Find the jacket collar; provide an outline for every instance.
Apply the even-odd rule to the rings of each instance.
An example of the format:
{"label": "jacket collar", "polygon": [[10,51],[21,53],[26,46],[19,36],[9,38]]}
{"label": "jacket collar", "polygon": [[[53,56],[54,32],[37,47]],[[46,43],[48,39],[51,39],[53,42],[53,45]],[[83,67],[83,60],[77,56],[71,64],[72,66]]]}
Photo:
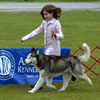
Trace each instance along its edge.
{"label": "jacket collar", "polygon": [[54,18],[48,21],[44,20],[44,23],[50,24],[54,23],[56,19]]}

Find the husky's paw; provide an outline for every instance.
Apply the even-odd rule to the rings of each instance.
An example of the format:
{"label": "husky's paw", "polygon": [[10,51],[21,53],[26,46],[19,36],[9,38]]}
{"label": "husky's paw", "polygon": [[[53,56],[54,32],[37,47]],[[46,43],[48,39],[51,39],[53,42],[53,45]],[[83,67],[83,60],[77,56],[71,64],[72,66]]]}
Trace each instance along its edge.
{"label": "husky's paw", "polygon": [[52,85],[47,85],[47,87],[51,88],[56,89],[56,86]]}
{"label": "husky's paw", "polygon": [[66,90],[62,88],[61,88],[61,89],[57,91],[61,91],[59,92],[64,91]]}
{"label": "husky's paw", "polygon": [[29,93],[33,93],[35,92],[31,90],[29,91],[27,92]]}
{"label": "husky's paw", "polygon": [[90,86],[94,86],[93,85],[92,81],[89,82]]}

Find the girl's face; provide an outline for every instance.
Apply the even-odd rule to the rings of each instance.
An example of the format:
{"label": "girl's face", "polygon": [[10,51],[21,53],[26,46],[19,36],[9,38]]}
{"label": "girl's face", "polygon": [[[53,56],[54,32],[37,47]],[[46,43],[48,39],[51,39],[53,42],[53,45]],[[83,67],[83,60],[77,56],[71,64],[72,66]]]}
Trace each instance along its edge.
{"label": "girl's face", "polygon": [[53,13],[48,13],[48,12],[44,10],[43,12],[45,20],[47,20],[47,21],[52,19],[53,17]]}

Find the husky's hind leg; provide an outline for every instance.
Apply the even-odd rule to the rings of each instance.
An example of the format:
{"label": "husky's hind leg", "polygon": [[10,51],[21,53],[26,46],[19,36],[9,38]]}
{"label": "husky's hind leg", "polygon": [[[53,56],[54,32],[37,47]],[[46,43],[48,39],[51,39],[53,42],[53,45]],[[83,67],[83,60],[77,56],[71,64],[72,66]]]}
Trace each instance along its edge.
{"label": "husky's hind leg", "polygon": [[77,77],[85,80],[90,84],[88,85],[91,85],[92,87],[93,84],[90,78],[85,74],[81,75],[80,75]]}

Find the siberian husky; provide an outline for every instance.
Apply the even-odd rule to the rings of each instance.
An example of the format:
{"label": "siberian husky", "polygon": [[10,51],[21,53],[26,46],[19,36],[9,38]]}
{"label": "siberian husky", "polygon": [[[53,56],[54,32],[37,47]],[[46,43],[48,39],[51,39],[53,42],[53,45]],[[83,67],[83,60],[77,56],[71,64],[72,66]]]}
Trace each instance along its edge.
{"label": "siberian husky", "polygon": [[25,62],[27,65],[32,64],[34,64],[37,69],[38,69],[39,73],[40,74],[39,79],[35,86],[32,90],[28,91],[30,93],[34,93],[38,91],[39,89],[43,84],[45,80],[47,80],[47,84],[46,82],[47,87],[56,89],[56,88],[52,83],[52,78],[55,76],[59,76],[57,75],[63,74],[63,85],[61,89],[58,91],[65,91],[68,85],[70,78],[71,80],[72,75],[76,77],[77,78],[83,79],[87,81],[91,86],[92,84],[92,82],[89,77],[85,74],[84,75],[84,70],[82,65],[81,62],[87,62],[89,60],[90,54],[90,50],[87,44],[85,43],[84,42],[82,46],[83,50],[83,55],[77,56],[49,56],[42,53],[41,54],[37,48],[37,50],[33,48],[31,52],[29,54],[25,60]]}

